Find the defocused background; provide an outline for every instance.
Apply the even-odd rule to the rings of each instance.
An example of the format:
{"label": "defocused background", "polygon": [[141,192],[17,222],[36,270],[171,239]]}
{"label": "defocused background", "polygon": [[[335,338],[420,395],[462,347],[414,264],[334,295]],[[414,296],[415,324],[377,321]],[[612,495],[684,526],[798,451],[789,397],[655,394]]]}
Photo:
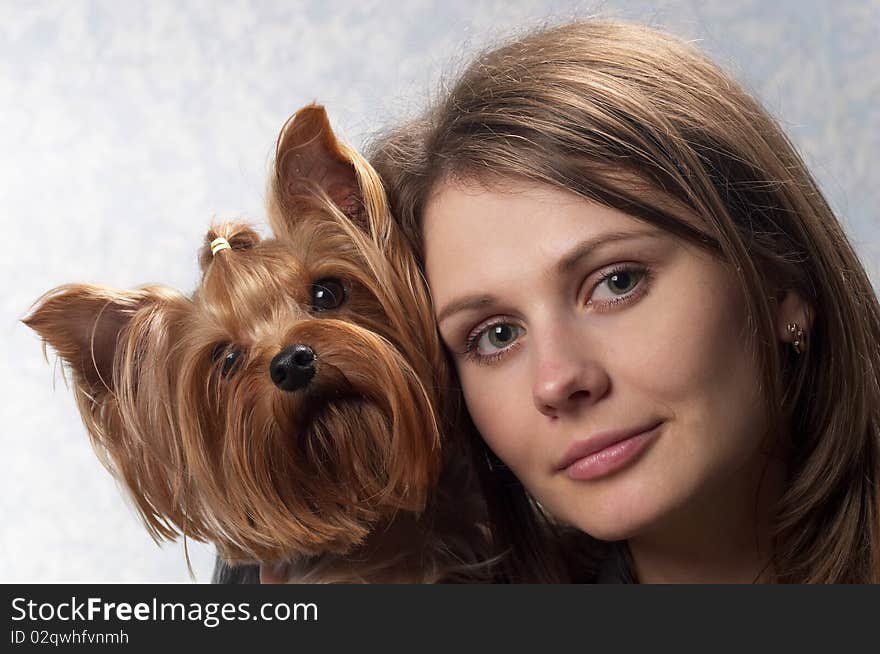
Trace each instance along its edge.
{"label": "defocused background", "polygon": [[[118,485],[97,462],[53,355],[46,364],[37,337],[18,322],[38,295],[59,284],[78,280],[127,288],[157,282],[190,291],[197,282],[196,251],[212,219],[244,218],[263,222],[264,183],[278,130],[294,109],[314,100],[324,103],[339,134],[358,147],[379,130],[416,111],[472,52],[517,30],[595,14],[647,23],[694,41],[764,102],[800,149],[848,231],[876,286],[880,286],[880,167],[873,161],[880,148],[880,8],[879,0],[735,0],[566,2],[561,0],[417,0],[404,2],[309,0],[30,2],[0,0],[0,218],[2,225],[0,332],[8,344],[0,350],[0,513],[0,582],[168,582],[189,580],[182,543],[154,545]],[[197,582],[208,582],[214,556],[209,546],[188,543]]]}

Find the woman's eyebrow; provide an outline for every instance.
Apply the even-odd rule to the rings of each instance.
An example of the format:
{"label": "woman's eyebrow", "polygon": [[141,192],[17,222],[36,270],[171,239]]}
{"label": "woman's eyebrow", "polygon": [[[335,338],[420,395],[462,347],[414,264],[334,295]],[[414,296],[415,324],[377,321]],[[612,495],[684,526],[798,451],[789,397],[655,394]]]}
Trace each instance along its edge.
{"label": "woman's eyebrow", "polygon": [[468,310],[474,310],[488,306],[496,302],[493,296],[485,294],[475,294],[462,297],[449,303],[441,310],[438,312],[437,319],[438,324],[448,317],[461,311]]}
{"label": "woman's eyebrow", "polygon": [[561,258],[554,268],[556,275],[562,276],[572,271],[582,259],[590,255],[593,251],[606,244],[631,239],[661,236],[663,233],[655,229],[605,233],[580,242]]}

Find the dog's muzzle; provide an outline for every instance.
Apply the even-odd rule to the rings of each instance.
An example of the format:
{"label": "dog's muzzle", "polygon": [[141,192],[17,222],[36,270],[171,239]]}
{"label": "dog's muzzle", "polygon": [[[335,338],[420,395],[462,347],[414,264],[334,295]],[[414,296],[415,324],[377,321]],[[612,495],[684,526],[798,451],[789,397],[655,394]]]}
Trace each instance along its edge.
{"label": "dog's muzzle", "polygon": [[284,391],[291,392],[305,388],[314,376],[316,368],[316,354],[309,346],[302,344],[297,344],[286,348],[273,358],[270,364],[270,375],[273,382],[278,388]]}

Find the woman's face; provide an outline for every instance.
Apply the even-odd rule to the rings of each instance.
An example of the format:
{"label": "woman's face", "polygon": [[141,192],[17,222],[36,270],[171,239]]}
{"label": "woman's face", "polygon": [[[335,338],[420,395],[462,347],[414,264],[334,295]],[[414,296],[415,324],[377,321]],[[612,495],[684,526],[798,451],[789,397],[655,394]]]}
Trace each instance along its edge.
{"label": "woman's face", "polygon": [[426,269],[444,342],[454,357],[469,411],[486,442],[549,513],[600,539],[628,539],[683,517],[725,494],[742,492],[742,480],[761,463],[760,445],[766,430],[758,388],[757,365],[747,349],[747,316],[740,288],[727,268],[704,252],[623,213],[549,187],[513,182],[490,189],[476,185],[444,184],[432,196],[424,215]]}

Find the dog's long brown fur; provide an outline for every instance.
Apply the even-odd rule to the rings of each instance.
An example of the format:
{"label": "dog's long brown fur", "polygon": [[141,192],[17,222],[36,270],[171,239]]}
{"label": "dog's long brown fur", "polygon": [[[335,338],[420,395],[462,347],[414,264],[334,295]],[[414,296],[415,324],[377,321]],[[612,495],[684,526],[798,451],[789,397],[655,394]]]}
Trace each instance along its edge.
{"label": "dog's long brown fur", "polygon": [[[84,423],[103,462],[126,486],[154,539],[191,538],[215,543],[222,558],[231,563],[285,564],[293,580],[329,582],[430,582],[480,575],[489,552],[485,542],[483,507],[466,450],[450,426],[455,407],[446,391],[448,373],[424,284],[409,248],[392,221],[380,178],[358,153],[336,140],[321,106],[301,109],[280,132],[269,190],[269,216],[275,238],[263,240],[246,224],[228,224],[212,228],[201,251],[202,281],[191,297],[163,287],[123,290],[80,284],[59,287],[42,297],[26,321],[67,363]],[[311,378],[302,388],[283,390],[269,373],[279,354],[296,345],[312,349]],[[212,255],[210,242],[225,237],[231,246]]]}

